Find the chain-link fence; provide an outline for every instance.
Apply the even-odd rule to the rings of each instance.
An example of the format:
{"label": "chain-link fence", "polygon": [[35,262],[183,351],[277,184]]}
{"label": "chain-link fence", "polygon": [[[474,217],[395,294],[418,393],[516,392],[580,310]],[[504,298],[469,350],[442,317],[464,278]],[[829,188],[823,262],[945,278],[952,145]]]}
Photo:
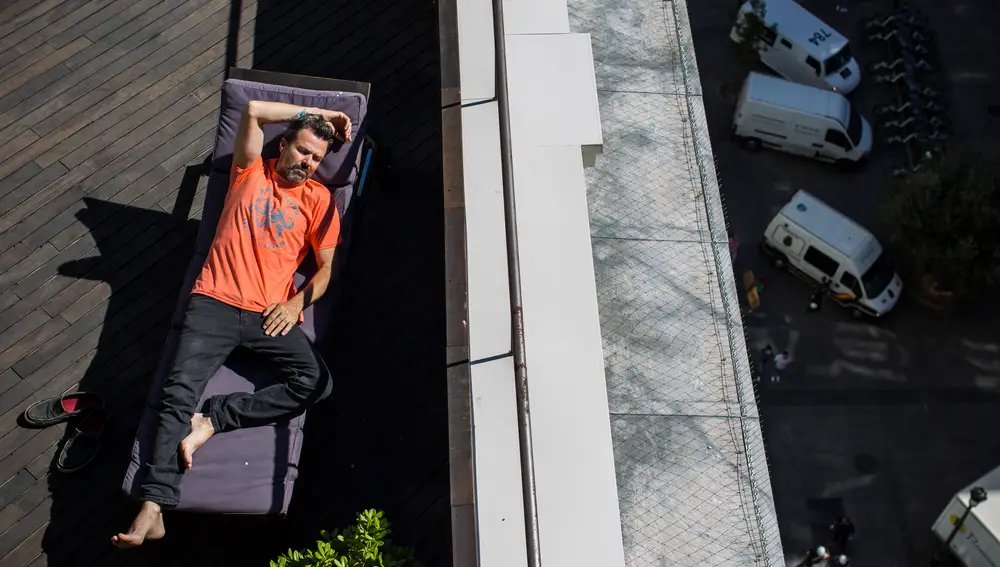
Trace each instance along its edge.
{"label": "chain-link fence", "polygon": [[571,31],[592,34],[605,148],[587,176],[593,246],[626,560],[628,566],[772,566],[784,564],[740,312],[739,291],[730,262],[725,217],[710,143],[686,5],[683,0],[569,0]]}

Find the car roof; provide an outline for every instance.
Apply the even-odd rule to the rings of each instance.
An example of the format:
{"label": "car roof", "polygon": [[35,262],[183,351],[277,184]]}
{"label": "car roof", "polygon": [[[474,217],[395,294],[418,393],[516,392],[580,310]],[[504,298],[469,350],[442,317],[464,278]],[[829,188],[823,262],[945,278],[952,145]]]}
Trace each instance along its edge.
{"label": "car roof", "polygon": [[850,103],[842,94],[829,90],[793,82],[776,77],[752,71],[748,76],[749,87],[746,94],[749,100],[796,110],[807,114],[825,116],[837,121],[846,128],[850,117]]}
{"label": "car roof", "polygon": [[[777,25],[777,32],[804,48],[808,53],[822,62],[839,52],[849,41],[845,37],[793,0],[765,0],[766,10],[764,20],[767,25]],[[832,36],[816,43],[809,41],[822,30],[828,33]],[[746,2],[742,11],[749,11],[750,3]]]}
{"label": "car roof", "polygon": [[881,246],[872,233],[824,202],[804,190],[799,190],[782,209],[782,215],[812,234],[817,238],[842,254],[853,260],[862,274],[872,265],[882,251]]}

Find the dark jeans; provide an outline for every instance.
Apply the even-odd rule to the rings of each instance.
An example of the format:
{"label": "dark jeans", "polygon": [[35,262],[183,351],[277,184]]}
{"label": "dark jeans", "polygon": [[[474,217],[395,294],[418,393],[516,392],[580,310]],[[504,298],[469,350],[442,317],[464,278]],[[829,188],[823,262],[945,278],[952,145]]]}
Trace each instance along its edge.
{"label": "dark jeans", "polygon": [[159,408],[160,423],[157,428],[151,456],[140,492],[140,499],[174,507],[179,501],[183,462],[179,452],[179,444],[190,431],[192,416],[208,382],[236,347],[242,346],[267,356],[286,372],[282,379],[253,393],[240,392],[209,398],[203,407],[217,433],[263,425],[296,415],[327,396],[332,388],[329,373],[302,331],[296,326],[286,335],[266,336],[263,327],[263,316],[259,313],[240,309],[203,295],[192,294],[187,308],[174,361],[165,381],[162,401]]}

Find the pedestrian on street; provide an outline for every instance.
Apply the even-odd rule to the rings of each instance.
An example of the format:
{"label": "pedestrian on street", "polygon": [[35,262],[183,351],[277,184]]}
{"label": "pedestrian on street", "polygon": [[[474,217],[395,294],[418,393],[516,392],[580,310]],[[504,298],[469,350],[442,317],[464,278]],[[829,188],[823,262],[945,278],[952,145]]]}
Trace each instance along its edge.
{"label": "pedestrian on street", "polygon": [[855,528],[853,523],[847,515],[841,514],[830,527],[834,541],[837,545],[837,550],[842,554],[846,552],[849,540],[853,539]]}
{"label": "pedestrian on street", "polygon": [[809,307],[809,312],[816,312],[821,309],[823,297],[830,291],[831,285],[831,281],[827,278],[813,293],[810,298]]}
{"label": "pedestrian on street", "polygon": [[767,367],[774,357],[773,347],[770,345],[766,345],[761,351],[760,360],[758,364],[758,371],[757,382],[767,371]]}
{"label": "pedestrian on street", "polygon": [[830,556],[825,547],[821,545],[810,549],[806,552],[806,556],[803,561],[796,565],[796,567],[810,567],[816,565],[818,565],[829,558]]}
{"label": "pedestrian on street", "polygon": [[780,383],[781,377],[784,372],[787,368],[794,360],[786,349],[785,351],[774,357],[775,368],[771,378],[771,383]]}

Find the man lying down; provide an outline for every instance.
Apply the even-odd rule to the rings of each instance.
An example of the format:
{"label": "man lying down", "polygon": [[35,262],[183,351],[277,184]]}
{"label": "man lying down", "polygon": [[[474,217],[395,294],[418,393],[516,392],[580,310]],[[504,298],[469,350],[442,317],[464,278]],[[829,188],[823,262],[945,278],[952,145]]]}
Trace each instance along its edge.
{"label": "man lying down", "polygon": [[[166,535],[161,510],[179,504],[181,472],[192,467],[194,452],[214,434],[267,424],[300,413],[329,394],[333,385],[299,326],[304,308],[319,299],[327,290],[340,229],[339,211],[329,189],[311,178],[334,140],[350,141],[351,121],[345,113],[273,102],[251,101],[245,107],[237,135],[229,186],[217,230],[203,266],[191,292],[174,361],[165,381],[152,453],[138,494],[143,505],[128,531],[111,537],[117,547],[134,547]],[[209,380],[238,345],[270,357],[287,371],[283,380],[255,392],[211,397],[198,414],[196,407]],[[263,161],[264,124],[291,122],[279,145],[279,158]],[[311,247],[315,254],[319,271],[295,294],[293,275]],[[283,217],[287,222],[271,223],[271,215]]]}

